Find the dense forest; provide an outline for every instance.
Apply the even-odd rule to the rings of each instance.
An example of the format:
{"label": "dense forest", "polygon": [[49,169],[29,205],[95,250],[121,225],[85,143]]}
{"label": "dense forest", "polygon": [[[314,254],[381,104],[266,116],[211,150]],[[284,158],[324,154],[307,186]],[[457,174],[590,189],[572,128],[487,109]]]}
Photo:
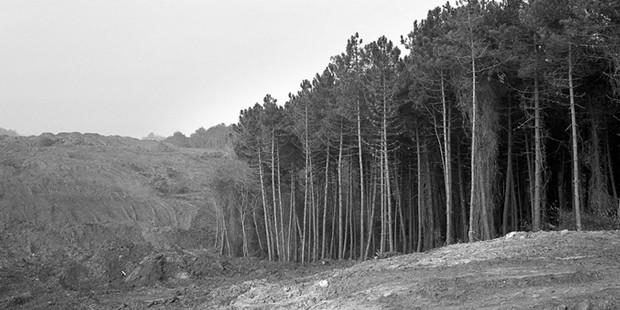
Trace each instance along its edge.
{"label": "dense forest", "polygon": [[615,224],[619,210],[617,181],[620,175],[620,9],[619,0],[513,0],[495,1],[471,0],[430,10],[426,19],[413,23],[413,29],[400,39],[405,51],[383,36],[367,44],[356,34],[350,37],[342,54],[332,57],[324,70],[302,84],[281,106],[271,95],[241,112],[238,123],[233,126],[236,133],[234,149],[239,159],[248,163],[252,177],[231,179],[219,185],[232,191],[218,217],[216,244],[224,254],[236,255],[263,254],[272,260],[310,262],[326,259],[363,259],[385,253],[422,251],[447,244],[490,239],[514,230],[541,230],[561,227],[580,230]]}

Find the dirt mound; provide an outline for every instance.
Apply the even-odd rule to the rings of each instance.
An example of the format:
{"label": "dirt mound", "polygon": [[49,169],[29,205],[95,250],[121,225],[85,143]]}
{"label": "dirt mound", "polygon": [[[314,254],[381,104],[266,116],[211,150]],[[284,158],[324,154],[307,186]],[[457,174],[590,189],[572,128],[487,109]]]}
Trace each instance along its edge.
{"label": "dirt mound", "polygon": [[[201,213],[212,219],[212,194],[206,186],[218,161],[201,159],[202,150],[183,150],[158,142],[119,137],[105,137],[95,134],[62,133],[57,135],[45,134],[38,137],[0,137],[0,230],[12,230],[24,224],[47,229],[61,230],[86,224],[94,224],[102,226],[125,225],[142,229],[165,227],[184,230],[199,229],[212,226],[192,227],[194,218]],[[78,238],[81,233],[77,231],[78,236],[66,236]]]}
{"label": "dirt mound", "polygon": [[226,268],[229,264],[222,258],[206,251],[201,251],[191,252],[179,250],[180,251],[170,251],[149,255],[142,260],[131,273],[127,275],[125,281],[133,286],[153,286],[165,281],[172,282],[209,277],[220,276],[233,271]]}

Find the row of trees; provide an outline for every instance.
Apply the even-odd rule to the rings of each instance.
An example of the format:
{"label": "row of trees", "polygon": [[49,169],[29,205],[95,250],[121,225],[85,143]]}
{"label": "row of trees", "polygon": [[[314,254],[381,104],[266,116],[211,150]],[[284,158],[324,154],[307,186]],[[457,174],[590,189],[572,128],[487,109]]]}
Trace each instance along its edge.
{"label": "row of trees", "polygon": [[234,133],[231,127],[222,123],[211,127],[208,130],[202,127],[198,129],[188,137],[182,133],[177,131],[170,137],[158,139],[153,133],[143,139],[151,140],[160,140],[180,147],[199,148],[226,150],[226,151],[230,149],[233,143],[234,137]]}
{"label": "row of trees", "polygon": [[[238,194],[236,207],[225,217],[241,225],[242,236],[219,234],[222,246],[227,238],[238,238],[229,253],[248,255],[253,247],[274,260],[309,262],[329,258],[366,258],[376,253],[420,251],[456,241],[486,240],[511,230],[528,229],[536,231],[560,223],[580,230],[583,226],[582,214],[617,216],[618,197],[616,181],[619,160],[612,155],[618,151],[620,120],[618,97],[620,74],[620,6],[616,1],[570,0],[537,0],[471,1],[435,8],[402,39],[406,55],[384,36],[365,45],[356,33],[348,40],[345,52],[332,58],[323,72],[301,83],[300,89],[281,106],[268,94],[262,103],[241,111],[236,131],[235,152],[255,172],[255,179],[232,187]],[[572,223],[560,222],[565,212],[574,215]]]}

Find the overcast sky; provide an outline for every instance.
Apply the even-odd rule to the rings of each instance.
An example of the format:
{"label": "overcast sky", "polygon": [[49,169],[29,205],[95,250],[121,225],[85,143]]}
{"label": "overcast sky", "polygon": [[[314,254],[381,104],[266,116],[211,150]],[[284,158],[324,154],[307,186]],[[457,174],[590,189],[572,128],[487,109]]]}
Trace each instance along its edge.
{"label": "overcast sky", "polygon": [[310,79],[328,64],[330,57],[344,51],[347,39],[357,31],[366,43],[384,35],[396,42],[411,29],[414,20],[424,18],[428,10],[447,2],[436,0],[345,1],[341,0],[219,0],[0,0],[0,123],[0,127],[14,130],[23,135],[37,135],[43,132],[92,132],[108,135],[143,137],[152,132],[165,137],[178,130],[188,135],[198,128],[236,122],[240,110],[260,101],[269,92],[283,105],[289,92],[296,92],[302,79]]}

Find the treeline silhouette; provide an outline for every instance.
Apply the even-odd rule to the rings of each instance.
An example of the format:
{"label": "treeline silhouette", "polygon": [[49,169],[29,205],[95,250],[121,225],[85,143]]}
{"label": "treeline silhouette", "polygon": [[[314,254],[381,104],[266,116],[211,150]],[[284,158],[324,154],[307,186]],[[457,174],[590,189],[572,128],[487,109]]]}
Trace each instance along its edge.
{"label": "treeline silhouette", "polygon": [[228,150],[232,148],[234,138],[235,134],[231,126],[226,125],[222,123],[205,130],[203,127],[198,129],[188,137],[178,131],[171,136],[165,138],[151,133],[142,139],[146,140],[164,141],[179,147],[216,149],[219,150]]}
{"label": "treeline silhouette", "polygon": [[470,0],[435,8],[403,38],[404,52],[384,36],[365,45],[357,33],[349,38],[344,53],[333,57],[324,70],[302,84],[281,106],[271,95],[241,112],[235,131],[235,153],[251,167],[252,177],[230,179],[228,187],[236,193],[218,215],[218,230],[215,243],[223,253],[242,256],[258,252],[273,260],[308,262],[331,258],[365,259],[375,254],[420,251],[455,242],[486,240],[514,230],[537,230],[561,227],[576,229],[612,228],[618,217],[618,160],[620,120],[620,10],[617,1],[570,0],[496,1]]}

